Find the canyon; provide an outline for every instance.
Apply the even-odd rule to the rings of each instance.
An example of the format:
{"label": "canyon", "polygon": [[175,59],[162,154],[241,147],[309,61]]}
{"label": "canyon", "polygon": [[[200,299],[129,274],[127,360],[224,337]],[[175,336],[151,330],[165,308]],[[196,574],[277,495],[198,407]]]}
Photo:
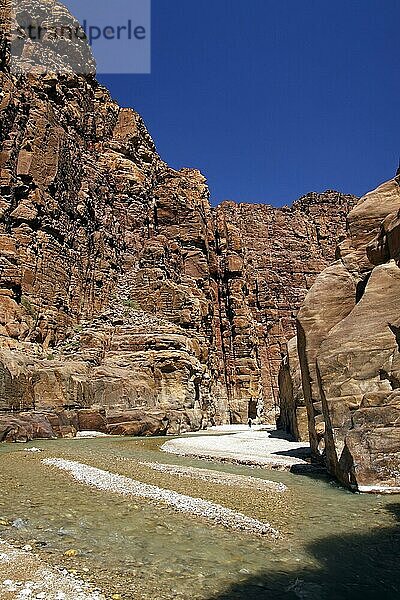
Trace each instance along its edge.
{"label": "canyon", "polygon": [[[287,208],[226,202],[211,208],[206,180],[199,171],[191,169],[173,170],[161,160],[141,117],[133,110],[119,107],[91,75],[12,75],[4,58],[1,76],[0,331],[0,418],[2,439],[30,439],[36,437],[69,436],[80,430],[94,429],[115,434],[179,433],[214,423],[239,423],[257,415],[273,423],[278,405],[277,376],[285,342],[294,332],[294,316],[318,273],[334,259],[334,239],[344,235],[346,214],[355,197],[331,191],[309,194]],[[82,40],[73,40],[75,55],[86,60],[88,50]]]}
{"label": "canyon", "polygon": [[[0,240],[0,441],[25,441],[37,438],[74,437],[78,431],[94,430],[115,435],[167,435],[199,430],[211,425],[244,423],[250,418],[280,426],[300,441],[310,440],[313,457],[348,487],[363,491],[399,491],[399,320],[397,314],[400,192],[398,176],[361,199],[332,190],[309,193],[287,207],[226,201],[213,207],[205,177],[196,169],[173,170],[161,159],[140,115],[133,109],[120,107],[96,80],[94,63],[85,40],[70,41],[73,64],[66,64],[51,41],[44,55],[54,71],[37,72],[38,57],[22,26],[18,31],[22,45],[19,67],[11,59],[7,35],[13,25],[6,5],[0,12]],[[65,13],[65,8],[52,0],[45,9]],[[81,63],[92,74],[80,75],[72,69]],[[36,11],[41,3],[29,2],[29,10]]]}

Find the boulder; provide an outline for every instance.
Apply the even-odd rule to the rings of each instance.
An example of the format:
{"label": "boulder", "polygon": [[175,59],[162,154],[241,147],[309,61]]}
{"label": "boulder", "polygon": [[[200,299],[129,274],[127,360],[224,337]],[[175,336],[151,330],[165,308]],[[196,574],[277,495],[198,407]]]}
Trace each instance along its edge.
{"label": "boulder", "polygon": [[36,439],[53,439],[57,437],[47,416],[42,414],[23,413],[17,414],[0,414],[0,442],[27,442]]}

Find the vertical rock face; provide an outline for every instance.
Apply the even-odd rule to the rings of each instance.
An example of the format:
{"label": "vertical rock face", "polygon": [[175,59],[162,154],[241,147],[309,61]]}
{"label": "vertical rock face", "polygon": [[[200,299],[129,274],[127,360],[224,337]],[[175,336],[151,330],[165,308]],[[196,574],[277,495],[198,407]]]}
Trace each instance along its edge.
{"label": "vertical rock face", "polygon": [[243,421],[247,416],[249,404],[256,403],[264,407],[264,414],[269,422],[274,422],[278,412],[278,374],[286,343],[295,333],[295,316],[315,278],[334,258],[335,238],[344,237],[346,215],[355,202],[355,198],[331,191],[320,194],[312,193],[293,203],[292,207],[276,208],[266,205],[236,204],[232,202],[224,202],[215,209],[215,232],[220,281],[220,307],[227,382],[232,419]]}
{"label": "vertical rock face", "polygon": [[[272,422],[277,401],[277,377],[283,344],[294,334],[294,315],[317,274],[333,259],[333,240],[344,234],[345,215],[355,198],[332,192],[307,195],[289,208],[276,209],[266,205],[239,205],[229,202],[212,210],[205,178],[196,170],[173,171],[160,159],[140,116],[134,110],[120,108],[92,76],[46,74],[11,75],[5,39],[0,32],[0,187],[0,438],[9,439],[71,435],[78,429],[97,429],[122,434],[176,433],[214,423],[242,421],[264,411],[264,418]],[[88,61],[87,48],[77,48],[77,59]],[[59,58],[49,46],[48,55],[59,70]],[[45,10],[58,10],[58,2],[48,0]],[[29,49],[21,54],[24,61],[32,59]],[[36,9],[40,3],[30,2],[26,8]]]}
{"label": "vertical rock face", "polygon": [[298,314],[297,325],[298,350],[302,374],[302,383],[304,396],[308,409],[310,442],[312,450],[315,455],[323,455],[325,448],[325,425],[319,391],[316,362],[317,353],[322,342],[332,328],[352,311],[356,301],[356,283],[353,277],[345,268],[339,260],[320,274],[308,295],[304,304]]}
{"label": "vertical rock face", "polygon": [[93,77],[70,74],[11,76],[4,59],[1,73],[0,134],[1,151],[0,246],[0,411],[57,411],[59,421],[69,432],[92,406],[98,414],[105,409],[106,428],[120,423],[119,432],[133,432],[131,422],[142,418],[143,407],[156,421],[143,427],[147,432],[173,432],[201,426],[205,419],[226,419],[227,408],[223,385],[219,391],[219,366],[216,354],[214,307],[216,297],[208,227],[211,217],[205,180],[197,170],[173,171],[160,159],[139,115],[130,109],[121,109]]}
{"label": "vertical rock face", "polygon": [[338,261],[321,274],[310,291],[298,316],[298,341],[303,380],[304,395],[307,405],[310,427],[310,435],[315,455],[324,452],[329,470],[345,484],[361,491],[400,491],[400,404],[398,391],[400,387],[399,320],[398,300],[400,296],[400,220],[400,179],[396,177],[365,196],[348,215],[348,237],[338,248]]}

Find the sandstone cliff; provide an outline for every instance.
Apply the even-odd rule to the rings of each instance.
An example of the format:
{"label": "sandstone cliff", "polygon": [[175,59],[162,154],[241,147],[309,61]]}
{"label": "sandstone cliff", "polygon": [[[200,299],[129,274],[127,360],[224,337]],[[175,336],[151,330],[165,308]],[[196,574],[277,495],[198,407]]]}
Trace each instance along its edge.
{"label": "sandstone cliff", "polygon": [[346,215],[355,202],[355,198],[331,191],[320,194],[312,193],[293,203],[292,207],[275,208],[268,205],[236,204],[232,202],[224,202],[215,209],[215,232],[218,267],[221,322],[223,330],[223,346],[229,404],[231,416],[241,422],[246,420],[249,403],[258,401],[263,408],[265,418],[273,424],[279,412],[278,374],[286,343],[295,333],[295,316],[315,278],[334,258],[335,238],[344,236]]}
{"label": "sandstone cliff", "polygon": [[[272,421],[277,400],[277,377],[283,344],[294,334],[294,315],[318,273],[333,260],[334,239],[344,234],[345,216],[355,198],[333,192],[307,195],[288,209],[225,203],[212,210],[205,179],[197,170],[174,171],[161,160],[140,116],[134,110],[120,108],[91,75],[78,76],[66,69],[64,75],[41,74],[11,75],[4,35],[0,39],[1,58],[0,135],[0,439],[25,439],[75,434],[76,430],[93,429],[119,434],[177,433],[211,423],[246,421],[249,410]],[[88,60],[85,47],[77,49],[76,60]],[[58,3],[47,0],[46,9],[58,10]],[[57,68],[57,55],[52,47],[47,49]],[[3,32],[7,13],[2,13]],[[29,51],[21,59],[30,60]]]}
{"label": "sandstone cliff", "polygon": [[[318,277],[298,315],[298,347],[301,366],[304,397],[307,406],[311,445],[315,456],[323,457],[331,473],[348,486],[361,491],[400,491],[400,430],[399,423],[400,407],[398,390],[400,386],[400,321],[398,305],[400,290],[399,254],[400,250],[400,180],[398,176],[364,197],[348,215],[348,234],[337,250],[337,261]],[[291,382],[300,396],[298,381],[294,378]],[[291,418],[296,419],[292,409]]]}

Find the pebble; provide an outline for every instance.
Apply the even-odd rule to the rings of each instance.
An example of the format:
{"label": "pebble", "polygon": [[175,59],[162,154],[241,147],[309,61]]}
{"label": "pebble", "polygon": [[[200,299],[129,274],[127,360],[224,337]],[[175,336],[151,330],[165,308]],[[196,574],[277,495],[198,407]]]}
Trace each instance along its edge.
{"label": "pebble", "polygon": [[9,526],[11,525],[10,521],[9,521],[5,519],[0,519],[0,525],[3,526]]}
{"label": "pebble", "polygon": [[16,518],[12,523],[12,527],[19,529],[21,529],[25,527],[26,526],[26,522],[22,519],[20,518]]}
{"label": "pebble", "polygon": [[12,593],[15,600],[35,599],[40,600],[47,598],[55,600],[105,600],[104,595],[98,590],[93,590],[80,579],[69,575],[67,571],[51,567],[41,561],[37,556],[23,549],[16,548],[0,539],[0,549],[4,550],[3,554],[8,557],[6,562],[10,563],[11,572],[17,580],[8,578],[0,582],[0,598],[4,597],[3,591],[7,595]]}
{"label": "pebble", "polygon": [[287,491],[287,487],[282,483],[263,479],[250,476],[240,475],[199,468],[148,462],[141,462],[140,464],[153,470],[179,476],[200,479],[212,483],[221,484],[230,486],[250,488],[260,490],[273,491],[281,493]]}
{"label": "pebble", "polygon": [[206,500],[189,496],[148,484],[142,483],[133,479],[93,467],[74,461],[56,458],[43,459],[44,464],[55,467],[68,472],[78,481],[87,485],[95,487],[104,491],[110,491],[118,494],[146,498],[164,503],[180,512],[187,513],[201,517],[228,528],[235,529],[261,534],[268,534],[276,538],[280,534],[268,523],[264,523],[243,514]]}

